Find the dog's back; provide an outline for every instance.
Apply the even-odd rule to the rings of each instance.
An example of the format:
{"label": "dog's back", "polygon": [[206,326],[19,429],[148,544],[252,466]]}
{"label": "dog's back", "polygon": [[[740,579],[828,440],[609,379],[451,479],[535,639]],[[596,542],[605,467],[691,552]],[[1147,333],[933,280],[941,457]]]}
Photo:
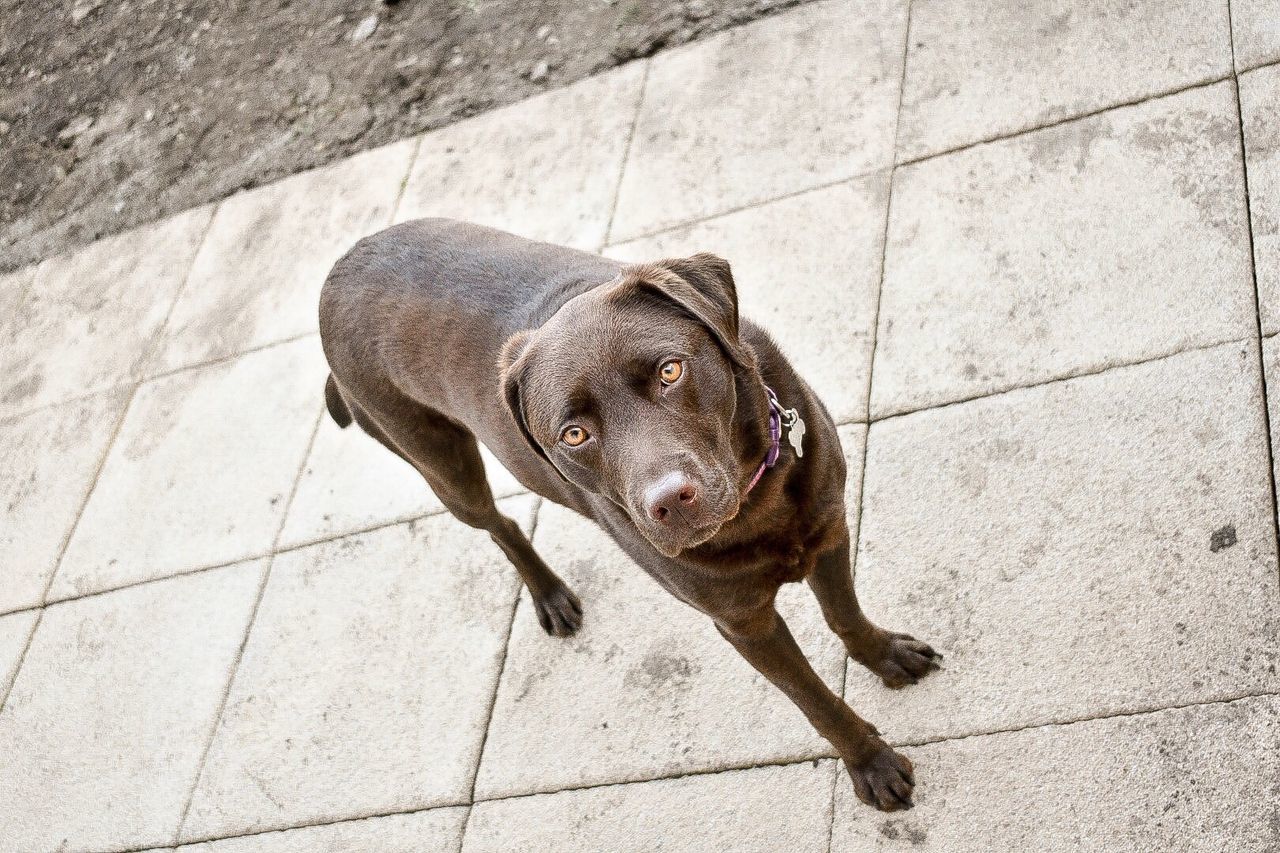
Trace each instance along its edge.
{"label": "dog's back", "polygon": [[517,331],[538,326],[572,296],[615,276],[622,264],[595,255],[522,238],[487,227],[445,219],[421,219],[397,225],[361,240],[336,264],[325,282],[320,302],[320,328],[327,356],[340,385],[357,371],[376,370],[392,380],[402,392],[452,417],[473,409],[479,400],[455,398],[482,390],[493,394],[494,365],[507,338]]}

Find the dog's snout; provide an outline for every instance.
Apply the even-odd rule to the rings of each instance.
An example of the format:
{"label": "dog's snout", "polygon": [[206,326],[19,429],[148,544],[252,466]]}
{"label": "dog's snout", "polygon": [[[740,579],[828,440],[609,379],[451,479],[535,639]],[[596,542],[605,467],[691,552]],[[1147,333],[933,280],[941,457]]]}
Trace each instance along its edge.
{"label": "dog's snout", "polygon": [[666,523],[676,513],[683,509],[695,509],[698,501],[698,488],[687,476],[680,472],[670,472],[659,479],[646,490],[644,497],[645,510],[651,519],[660,523]]}

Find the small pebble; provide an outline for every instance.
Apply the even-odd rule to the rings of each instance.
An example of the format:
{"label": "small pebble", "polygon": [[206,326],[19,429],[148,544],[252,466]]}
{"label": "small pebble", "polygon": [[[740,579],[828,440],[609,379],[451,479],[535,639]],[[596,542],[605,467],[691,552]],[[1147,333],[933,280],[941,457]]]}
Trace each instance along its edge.
{"label": "small pebble", "polygon": [[367,39],[376,31],[379,22],[377,15],[370,15],[361,20],[351,34],[351,39],[352,43],[358,43]]}

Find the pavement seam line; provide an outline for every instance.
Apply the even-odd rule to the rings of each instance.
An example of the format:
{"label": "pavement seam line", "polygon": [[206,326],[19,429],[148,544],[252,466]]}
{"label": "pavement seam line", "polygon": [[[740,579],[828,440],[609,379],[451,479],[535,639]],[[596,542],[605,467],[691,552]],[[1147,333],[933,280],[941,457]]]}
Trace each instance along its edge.
{"label": "pavement seam line", "polygon": [[931,745],[1047,728],[1066,727],[1092,722],[1148,715],[1159,713],[1240,702],[1255,699],[1280,696],[1280,689],[1272,690],[1246,691],[1214,699],[1206,699],[1163,705],[1151,705],[1129,710],[1106,711],[1091,715],[1087,714],[1068,718],[1046,720],[1019,725],[947,736],[893,742],[895,747],[906,748],[917,748]]}
{"label": "pavement seam line", "polygon": [[938,411],[965,404],[1095,376],[1171,359],[1187,354],[1205,351],[1230,345],[1256,341],[1255,335],[1249,334],[1201,344],[1194,344],[1169,352],[1067,374],[1048,378],[1026,384],[1020,384],[981,393],[971,396],[893,412],[871,418],[868,426],[921,413]]}
{"label": "pavement seam line", "polygon": [[99,479],[117,439],[140,384],[135,382],[128,392],[117,416],[111,435],[100,456],[92,478],[77,511],[75,519],[61,541],[53,569],[39,598],[39,613],[25,644],[15,663],[12,680],[0,700],[0,713],[2,713],[9,696],[17,682],[48,605],[48,594],[61,570],[63,560],[90,500],[97,489]]}
{"label": "pavement seam line", "polygon": [[409,163],[390,211],[388,227],[397,223],[401,207],[408,187],[418,163],[425,138],[432,130],[418,135],[413,142],[413,151],[409,159]]}
{"label": "pavement seam line", "polygon": [[875,168],[797,189],[764,199],[750,202],[716,211],[712,213],[684,219],[614,241],[605,243],[604,249],[614,248],[691,228],[730,215],[767,206],[774,203],[791,199],[804,194],[830,188],[868,178],[888,170],[889,166],[883,165]]}
{"label": "pavement seam line", "polygon": [[219,729],[245,653],[268,585],[276,557],[275,548],[282,534],[325,412],[324,406],[320,406],[315,418],[297,469],[291,489],[282,511],[280,521],[272,545],[272,552],[264,569],[254,602],[249,612],[241,642],[231,663],[224,690],[198,762],[191,786],[173,835],[173,846],[179,845],[197,791],[207,765],[207,760]]}
{"label": "pavement seam line", "polygon": [[[879,327],[887,265],[888,241],[892,214],[893,190],[897,169],[897,152],[909,54],[912,2],[907,0],[905,14],[899,89],[893,135],[891,161],[886,180],[884,221],[881,234],[881,255],[876,297],[871,326],[871,348],[868,358],[864,413],[866,426],[863,433],[860,476],[858,486],[858,511],[855,527],[850,536],[849,555],[851,578],[856,598],[858,558],[860,547],[865,506],[868,461],[871,436],[871,398],[873,387],[875,358],[880,338]],[[837,758],[837,766],[832,783],[827,848],[830,853],[834,838],[835,796],[840,762]],[[842,657],[840,700],[848,705],[846,697],[850,659],[847,653]]]}
{"label": "pavement seam line", "polygon": [[619,168],[608,219],[602,241],[596,253],[601,253],[609,244],[621,194],[622,185],[631,159],[635,135],[645,101],[649,76],[653,60],[645,57],[634,111],[630,127],[624,147]]}
{"label": "pavement seam line", "polygon": [[1135,98],[1120,101],[1082,112],[1069,115],[1031,126],[993,135],[938,151],[896,161],[895,166],[911,166],[975,148],[1003,142],[1041,131],[1052,129],[1078,121],[1094,118],[1114,110],[1119,110],[1178,95],[1197,89],[1210,87],[1233,79],[1233,73],[1227,73],[1197,80]]}
{"label": "pavement seam line", "polygon": [[[404,516],[363,527],[331,534],[262,552],[256,552],[213,564],[200,566],[69,597],[1,612],[0,617],[69,603],[186,576],[199,574],[246,562],[269,558],[320,545],[379,531],[391,527],[409,524],[447,514],[447,509],[442,508],[408,516]],[[500,501],[533,495],[527,490],[499,496],[496,500]]]}
{"label": "pavement seam line", "polygon": [[[415,814],[444,809],[466,807],[472,810],[481,803],[496,802],[630,785],[636,785],[760,769],[788,767],[832,761],[838,783],[839,757],[831,754],[774,760],[635,779],[607,782],[484,798],[473,803],[461,802],[448,802],[426,806],[385,811],[360,813],[334,818],[237,834],[205,836],[188,840],[183,844],[195,844],[258,836],[295,830],[349,823],[378,818]],[[1027,725],[910,742],[895,743],[896,747],[915,748],[980,737],[986,737],[1040,729],[1072,726],[1077,724],[1233,703],[1280,696],[1278,691],[1247,692],[1222,698],[1063,720],[1034,723]],[[142,853],[151,847],[132,847],[116,850],[112,853]]]}
{"label": "pavement seam line", "polygon": [[[1271,506],[1270,513],[1273,529],[1274,554],[1280,555],[1280,500],[1277,495],[1272,427],[1269,403],[1268,380],[1263,343],[1264,339],[1261,312],[1261,295],[1258,283],[1256,251],[1254,241],[1248,166],[1248,149],[1240,89],[1239,74],[1238,70],[1233,78],[1238,127],[1246,232],[1254,297],[1259,383],[1262,399],[1262,411],[1267,463],[1267,478],[1270,485]],[[1235,53],[1231,0],[1227,0],[1228,26],[1230,35],[1232,68],[1237,69]],[[1280,564],[1277,568],[1277,580],[1280,581]]]}
{"label": "pavement seam line", "polygon": [[[476,756],[475,768],[468,797],[468,804],[473,806],[476,800],[475,795],[484,753],[496,708],[496,704],[506,664],[509,658],[510,648],[523,591],[525,587],[522,579],[518,585],[511,609],[510,618],[497,673],[489,702],[486,722]],[[533,511],[533,519],[528,536],[531,548],[546,500],[539,496]],[[465,840],[465,826],[463,836]]]}
{"label": "pavement seam line", "polygon": [[[122,393],[124,397],[109,438],[101,453],[88,487],[72,522],[60,544],[53,568],[39,598],[39,613],[15,664],[12,679],[0,700],[0,714],[18,679],[43,618],[47,606],[49,592],[63,567],[63,560],[86,509],[99,484],[100,477],[115,446],[129,411],[141,386],[141,381],[127,380],[110,388],[84,395],[78,399],[87,399],[95,394],[104,395]],[[158,347],[174,306],[189,280],[196,257],[204,244],[212,225],[213,215],[219,205],[215,205],[197,243],[180,285],[171,299],[166,315],[142,364],[147,365]],[[45,261],[41,260],[33,269],[22,295],[24,300],[34,284],[36,274]]]}
{"label": "pavement seam line", "polygon": [[186,372],[218,365],[233,361],[243,356],[263,351],[275,347],[298,342],[313,337],[319,337],[320,332],[316,330],[303,333],[257,345],[232,353],[219,356],[206,360],[194,362],[147,375],[140,381],[148,382],[173,376]]}
{"label": "pavement seam line", "polygon": [[211,205],[209,215],[182,279],[181,283],[172,296],[165,314],[145,357],[140,362],[138,382],[143,382],[152,377],[151,371],[162,350],[162,346],[166,342],[170,323],[177,305],[187,290],[198,258],[204,250],[216,218],[223,206],[224,200],[218,200]]}

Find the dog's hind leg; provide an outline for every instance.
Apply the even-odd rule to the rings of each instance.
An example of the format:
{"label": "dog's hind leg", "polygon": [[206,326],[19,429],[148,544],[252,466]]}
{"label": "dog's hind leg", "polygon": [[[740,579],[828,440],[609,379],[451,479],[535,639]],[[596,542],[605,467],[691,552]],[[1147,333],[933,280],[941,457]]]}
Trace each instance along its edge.
{"label": "dog's hind leg", "polygon": [[376,409],[347,400],[355,421],[374,438],[411,464],[422,476],[447,509],[464,524],[487,531],[515,567],[530,592],[540,624],[550,635],[568,636],[576,632],[582,623],[582,608],[578,598],[535,551],[517,523],[497,510],[474,434],[431,408],[404,398]]}

